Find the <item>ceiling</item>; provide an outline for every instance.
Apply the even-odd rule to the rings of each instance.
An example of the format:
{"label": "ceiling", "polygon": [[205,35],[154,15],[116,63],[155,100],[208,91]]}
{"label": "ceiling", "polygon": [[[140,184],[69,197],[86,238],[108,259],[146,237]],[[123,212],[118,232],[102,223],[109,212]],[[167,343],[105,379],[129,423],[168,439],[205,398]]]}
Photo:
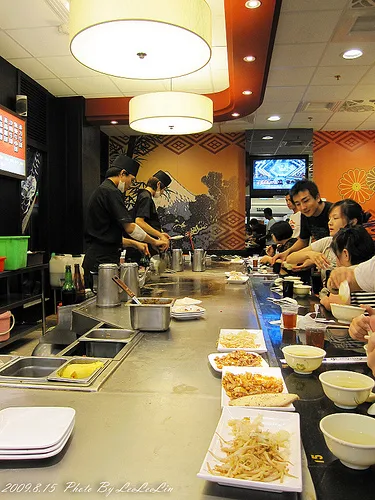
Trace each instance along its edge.
{"label": "ceiling", "polygon": [[[263,103],[257,110],[237,119],[216,122],[210,132],[237,132],[245,130],[263,131],[272,129],[285,142],[284,136],[289,129],[340,130],[362,130],[375,129],[375,0],[283,0]],[[64,7],[66,0],[14,0],[10,2],[0,2],[0,55],[30,76],[56,96],[82,95],[89,99],[130,96],[155,90],[170,90],[171,81],[134,81],[101,75],[81,65],[70,55],[68,31],[69,11]],[[209,65],[196,74],[172,80],[173,89],[208,94],[223,92],[228,86],[228,62],[226,42],[225,8],[227,13],[229,6],[246,0],[207,0],[212,10],[213,18],[213,58]],[[122,135],[130,132],[128,125],[102,126],[107,135]],[[353,47],[362,49],[364,56],[354,60],[344,60],[340,55],[346,50]],[[271,122],[266,119],[272,114],[281,116],[279,121]],[[275,0],[263,0],[263,8],[269,7]],[[257,131],[252,137],[262,144]],[[250,38],[247,31],[243,36],[244,42]],[[232,50],[239,52],[244,47],[236,46]],[[233,56],[244,57],[241,52]]]}

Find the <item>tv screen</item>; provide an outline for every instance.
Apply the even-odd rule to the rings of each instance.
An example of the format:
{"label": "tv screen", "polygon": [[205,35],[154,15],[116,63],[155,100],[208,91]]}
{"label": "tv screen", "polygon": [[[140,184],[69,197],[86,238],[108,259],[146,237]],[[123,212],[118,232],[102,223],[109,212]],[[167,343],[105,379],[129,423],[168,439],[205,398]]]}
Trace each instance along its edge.
{"label": "tv screen", "polygon": [[16,114],[4,107],[0,105],[0,175],[6,175],[21,179],[26,178],[26,123],[25,119]]}
{"label": "tv screen", "polygon": [[250,162],[250,172],[252,197],[264,197],[273,196],[279,194],[286,194],[297,181],[307,177],[308,165],[308,156],[302,155],[297,155],[293,156],[251,157]]}

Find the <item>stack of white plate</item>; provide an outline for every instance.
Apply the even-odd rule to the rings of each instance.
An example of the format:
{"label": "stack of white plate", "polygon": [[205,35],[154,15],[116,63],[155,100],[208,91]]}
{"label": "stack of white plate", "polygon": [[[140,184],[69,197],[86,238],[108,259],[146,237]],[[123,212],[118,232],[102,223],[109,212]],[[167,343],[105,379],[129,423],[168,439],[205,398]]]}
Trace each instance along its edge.
{"label": "stack of white plate", "polygon": [[0,460],[18,460],[41,459],[51,457],[61,452],[66,444],[73,430],[75,421],[75,409],[68,407],[14,407],[4,409],[0,411]]}
{"label": "stack of white plate", "polygon": [[185,320],[196,319],[200,318],[205,314],[205,309],[196,305],[186,305],[184,306],[176,306],[172,307],[171,312],[171,317],[175,319],[181,320]]}

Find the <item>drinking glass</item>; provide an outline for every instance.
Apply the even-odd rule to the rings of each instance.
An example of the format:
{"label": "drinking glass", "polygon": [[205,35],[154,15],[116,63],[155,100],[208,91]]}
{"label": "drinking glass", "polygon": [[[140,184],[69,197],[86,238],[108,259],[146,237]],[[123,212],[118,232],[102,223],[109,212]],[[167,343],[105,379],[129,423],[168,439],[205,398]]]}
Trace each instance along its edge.
{"label": "drinking glass", "polygon": [[295,329],[297,326],[297,324],[298,304],[283,304],[282,307],[282,311],[283,327],[286,329]]}

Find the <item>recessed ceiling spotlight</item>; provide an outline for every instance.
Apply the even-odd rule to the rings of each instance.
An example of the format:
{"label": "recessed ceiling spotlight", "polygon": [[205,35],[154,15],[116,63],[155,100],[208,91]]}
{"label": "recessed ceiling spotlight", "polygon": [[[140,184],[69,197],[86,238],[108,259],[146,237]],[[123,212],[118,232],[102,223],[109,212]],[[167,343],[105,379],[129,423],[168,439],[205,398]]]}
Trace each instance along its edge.
{"label": "recessed ceiling spotlight", "polygon": [[241,93],[244,95],[251,95],[253,92],[250,90],[245,90]]}
{"label": "recessed ceiling spotlight", "polygon": [[255,61],[256,57],[255,59],[255,56],[249,55],[250,56],[246,56],[242,59],[246,62],[251,62]]}
{"label": "recessed ceiling spotlight", "polygon": [[364,54],[363,53],[360,49],[352,49],[345,51],[342,55],[342,57],[345,59],[355,59],[360,57]]}
{"label": "recessed ceiling spotlight", "polygon": [[266,119],[269,121],[278,121],[282,118],[281,117],[277,115],[273,115],[269,117]]}
{"label": "recessed ceiling spotlight", "polygon": [[113,119],[110,123],[114,125],[118,124],[118,121],[114,120]]}
{"label": "recessed ceiling spotlight", "polygon": [[233,115],[231,116],[235,117],[239,117],[241,115],[239,113],[235,112],[231,114]]}
{"label": "recessed ceiling spotlight", "polygon": [[245,7],[249,9],[253,9],[257,8],[261,6],[261,1],[259,0],[249,0],[245,2]]}
{"label": "recessed ceiling spotlight", "polygon": [[272,140],[273,138],[273,136],[267,135],[265,136],[263,136],[262,139],[265,140]]}

